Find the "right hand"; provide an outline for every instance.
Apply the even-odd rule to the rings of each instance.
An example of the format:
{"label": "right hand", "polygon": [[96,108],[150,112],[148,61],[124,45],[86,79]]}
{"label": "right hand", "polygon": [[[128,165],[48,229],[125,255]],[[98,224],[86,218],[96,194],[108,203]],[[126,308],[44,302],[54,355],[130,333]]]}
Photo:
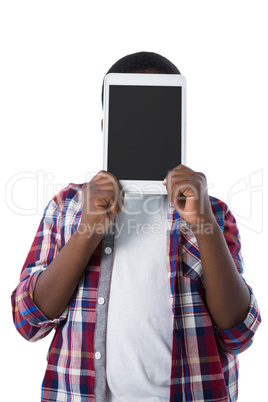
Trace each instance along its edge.
{"label": "right hand", "polygon": [[78,232],[85,233],[90,237],[94,232],[103,237],[113,222],[115,218],[116,213],[121,213],[124,202],[124,191],[119,181],[112,173],[102,170],[92,178],[90,182],[86,183],[82,186],[82,207],[81,220],[78,228]]}

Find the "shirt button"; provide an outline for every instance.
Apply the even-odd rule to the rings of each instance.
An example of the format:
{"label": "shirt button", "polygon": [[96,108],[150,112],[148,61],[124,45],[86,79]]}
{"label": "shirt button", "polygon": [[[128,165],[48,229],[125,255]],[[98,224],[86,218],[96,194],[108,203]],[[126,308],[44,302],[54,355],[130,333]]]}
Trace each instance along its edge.
{"label": "shirt button", "polygon": [[105,253],[108,254],[110,254],[112,251],[111,247],[106,247],[105,249]]}
{"label": "shirt button", "polygon": [[103,305],[105,303],[105,299],[103,297],[99,297],[98,300],[98,304]]}
{"label": "shirt button", "polygon": [[102,355],[101,356],[101,352],[96,352],[95,355],[95,359],[97,360],[101,359]]}

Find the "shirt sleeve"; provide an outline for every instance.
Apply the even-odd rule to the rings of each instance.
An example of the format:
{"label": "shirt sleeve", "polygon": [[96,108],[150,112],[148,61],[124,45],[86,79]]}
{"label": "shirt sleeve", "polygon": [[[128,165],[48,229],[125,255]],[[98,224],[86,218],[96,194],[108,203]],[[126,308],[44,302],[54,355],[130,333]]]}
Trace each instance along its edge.
{"label": "shirt sleeve", "polygon": [[61,225],[61,211],[53,198],[49,203],[45,210],[33,242],[21,272],[19,284],[13,292],[11,296],[13,319],[16,328],[21,335],[28,341],[35,341],[40,339],[47,335],[51,330],[67,318],[68,308],[59,318],[52,320],[48,319],[33,301],[33,295],[36,282],[39,276],[53,260],[60,251]]}
{"label": "shirt sleeve", "polygon": [[225,213],[224,227],[223,232],[226,241],[239,273],[249,289],[250,295],[250,305],[246,319],[241,323],[229,330],[221,330],[215,327],[215,333],[218,338],[220,344],[224,349],[227,352],[234,354],[239,354],[248,348],[253,342],[253,338],[261,321],[260,311],[258,304],[251,287],[246,282],[242,275],[244,272],[244,263],[241,252],[241,247],[240,236],[235,219],[229,209]]}

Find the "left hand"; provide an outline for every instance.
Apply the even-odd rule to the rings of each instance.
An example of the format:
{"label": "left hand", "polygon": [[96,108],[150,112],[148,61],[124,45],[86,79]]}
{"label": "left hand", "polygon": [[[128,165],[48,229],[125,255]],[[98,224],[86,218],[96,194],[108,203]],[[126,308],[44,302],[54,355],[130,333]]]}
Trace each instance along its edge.
{"label": "left hand", "polygon": [[188,167],[183,165],[179,165],[170,171],[162,183],[166,186],[171,206],[175,207],[180,216],[190,225],[199,225],[206,222],[211,222],[214,218],[207,190],[207,183],[205,175],[202,173],[194,171]]}

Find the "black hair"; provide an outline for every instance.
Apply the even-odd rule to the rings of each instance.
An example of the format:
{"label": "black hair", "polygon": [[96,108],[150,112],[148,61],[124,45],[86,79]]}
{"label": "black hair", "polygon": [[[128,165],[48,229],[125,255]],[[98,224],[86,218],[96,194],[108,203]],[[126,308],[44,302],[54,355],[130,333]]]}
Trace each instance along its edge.
{"label": "black hair", "polygon": [[[109,73],[133,73],[146,72],[147,69],[149,73],[150,72],[155,72],[161,74],[180,74],[180,72],[176,66],[166,58],[156,53],[152,52],[147,52],[143,51],[128,55],[118,60],[107,72],[105,76]],[[103,80],[101,99],[103,106],[104,78]]]}

